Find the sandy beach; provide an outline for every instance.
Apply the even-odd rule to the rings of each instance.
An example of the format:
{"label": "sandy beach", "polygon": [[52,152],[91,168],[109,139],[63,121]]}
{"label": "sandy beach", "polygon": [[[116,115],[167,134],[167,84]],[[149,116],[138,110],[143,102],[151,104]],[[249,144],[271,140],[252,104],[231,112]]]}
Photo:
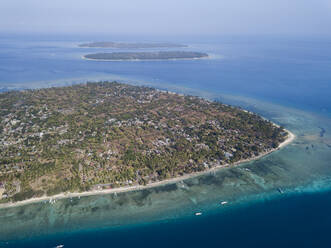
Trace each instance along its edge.
{"label": "sandy beach", "polygon": [[83,55],[83,56],[80,57],[84,60],[97,61],[106,61],[113,62],[120,61],[118,62],[125,61],[135,62],[146,61],[169,61],[186,60],[193,60],[210,59],[211,57],[209,55],[204,57],[186,58],[178,58],[160,59],[96,59],[88,58]]}
{"label": "sandy beach", "polygon": [[285,129],[288,134],[287,139],[283,142],[276,148],[251,158],[238,161],[238,162],[216,166],[207,170],[193,173],[173,178],[151,183],[146,185],[138,185],[122,187],[109,189],[93,190],[85,192],[68,192],[59,194],[52,196],[45,196],[24,200],[19,202],[9,203],[0,204],[0,208],[15,207],[32,203],[43,202],[43,201],[52,202],[59,199],[79,197],[95,195],[100,195],[118,193],[132,191],[141,190],[168,184],[174,183],[194,177],[209,173],[224,168],[232,166],[237,166],[243,163],[252,161],[257,160],[267,155],[288,145],[295,139],[295,135],[290,131]]}

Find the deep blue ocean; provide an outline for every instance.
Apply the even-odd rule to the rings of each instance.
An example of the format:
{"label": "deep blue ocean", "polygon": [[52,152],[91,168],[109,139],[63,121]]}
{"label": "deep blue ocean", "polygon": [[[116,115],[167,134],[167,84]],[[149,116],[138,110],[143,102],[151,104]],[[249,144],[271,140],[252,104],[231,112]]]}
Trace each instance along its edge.
{"label": "deep blue ocean", "polygon": [[329,213],[331,206],[331,192],[298,195],[238,208],[224,214],[220,213],[212,213],[207,216],[202,216],[198,218],[186,218],[165,222],[161,222],[118,228],[109,228],[69,233],[19,241],[3,247],[53,247],[59,244],[65,244],[65,247],[330,247],[331,241],[330,235],[331,217]]}
{"label": "deep blue ocean", "polygon": [[[235,193],[232,199],[238,203],[227,207],[226,211],[213,206],[215,202],[206,197],[201,200],[192,200],[192,206],[186,206],[173,212],[151,218],[140,218],[144,221],[119,222],[115,225],[105,224],[75,228],[66,227],[60,231],[14,238],[0,237],[0,247],[53,247],[62,244],[66,247],[331,247],[331,184],[325,182],[331,178],[330,168],[331,164],[331,139],[329,135],[331,129],[331,38],[301,37],[191,37],[184,38],[164,37],[109,37],[77,36],[17,35],[1,34],[0,39],[0,90],[6,90],[45,87],[101,80],[117,80],[130,83],[151,85],[157,88],[211,94],[221,101],[252,109],[287,127],[299,137],[317,144],[307,152],[306,145],[299,141],[292,147],[264,162],[297,165],[288,169],[288,174],[292,175],[284,180],[284,187],[289,187],[289,192],[276,197],[270,197],[272,190],[264,186],[264,179],[270,185],[271,180],[259,176],[260,191],[266,194],[253,200],[237,201]],[[96,49],[78,48],[77,44],[89,41],[168,41],[189,44],[188,50],[207,52],[212,56],[209,60],[114,62],[87,61],[80,58],[83,54],[97,51]],[[194,216],[192,209],[199,208],[199,203],[204,210],[202,216]],[[205,179],[202,183],[201,189],[208,189],[206,185],[212,184]],[[203,193],[214,199],[213,191]],[[273,177],[272,187],[276,187],[278,181]],[[132,208],[130,213],[134,220],[136,210]],[[321,126],[327,132],[320,137]],[[307,158],[295,152],[302,151]],[[325,180],[316,186],[318,180]],[[301,172],[295,176],[296,169]],[[255,195],[250,188],[249,194]],[[105,52],[112,49],[100,49]],[[297,190],[302,186],[303,190]]]}

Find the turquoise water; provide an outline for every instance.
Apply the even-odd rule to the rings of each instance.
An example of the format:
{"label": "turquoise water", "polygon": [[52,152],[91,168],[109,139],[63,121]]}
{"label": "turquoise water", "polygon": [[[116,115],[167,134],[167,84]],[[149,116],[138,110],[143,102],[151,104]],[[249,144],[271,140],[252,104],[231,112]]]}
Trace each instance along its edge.
{"label": "turquoise water", "polygon": [[[68,84],[101,79],[114,79],[137,84],[145,84],[157,87],[201,96],[240,106],[258,113],[291,130],[298,137],[292,144],[259,160],[191,179],[178,183],[136,192],[123,193],[115,195],[91,196],[57,201],[54,205],[39,203],[8,209],[0,209],[0,247],[53,247],[61,243],[68,247],[114,247],[156,247],[182,246],[199,247],[203,246],[266,247],[327,247],[331,244],[328,231],[331,224],[328,212],[331,205],[331,93],[330,89],[331,75],[331,41],[318,39],[222,38],[206,40],[193,39],[185,41],[191,45],[188,50],[208,51],[213,56],[210,60],[135,62],[102,62],[81,60],[79,56],[94,50],[74,47],[78,42],[92,39],[88,37],[38,37],[2,36],[0,40],[0,86],[3,90]],[[220,206],[221,201],[228,201],[228,205]],[[194,212],[202,212],[203,216],[195,216]],[[280,195],[278,188],[285,192]]]}

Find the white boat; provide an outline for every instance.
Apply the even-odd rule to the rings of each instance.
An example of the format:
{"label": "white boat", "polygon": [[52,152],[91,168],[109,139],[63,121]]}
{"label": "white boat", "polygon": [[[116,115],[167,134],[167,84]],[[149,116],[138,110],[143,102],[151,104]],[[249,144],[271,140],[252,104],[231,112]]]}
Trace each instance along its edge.
{"label": "white boat", "polygon": [[278,192],[281,194],[285,193],[284,192],[281,188],[277,188]]}
{"label": "white boat", "polygon": [[228,203],[227,201],[223,201],[222,200],[221,205],[224,205]]}
{"label": "white boat", "polygon": [[65,246],[63,245],[58,245],[54,248],[63,248]]}
{"label": "white boat", "polygon": [[196,216],[201,216],[203,214],[200,212],[195,213]]}

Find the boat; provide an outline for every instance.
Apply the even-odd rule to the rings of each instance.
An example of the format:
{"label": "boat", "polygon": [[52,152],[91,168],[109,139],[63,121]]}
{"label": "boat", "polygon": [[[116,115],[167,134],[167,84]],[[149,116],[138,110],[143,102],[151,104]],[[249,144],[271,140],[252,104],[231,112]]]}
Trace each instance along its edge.
{"label": "boat", "polygon": [[196,216],[201,216],[203,214],[200,212],[195,213]]}
{"label": "boat", "polygon": [[277,188],[278,192],[281,194],[285,193],[284,192],[281,188]]}
{"label": "boat", "polygon": [[65,246],[63,245],[58,245],[54,248],[63,248]]}
{"label": "boat", "polygon": [[221,205],[224,205],[228,203],[227,201],[223,201],[222,200]]}

